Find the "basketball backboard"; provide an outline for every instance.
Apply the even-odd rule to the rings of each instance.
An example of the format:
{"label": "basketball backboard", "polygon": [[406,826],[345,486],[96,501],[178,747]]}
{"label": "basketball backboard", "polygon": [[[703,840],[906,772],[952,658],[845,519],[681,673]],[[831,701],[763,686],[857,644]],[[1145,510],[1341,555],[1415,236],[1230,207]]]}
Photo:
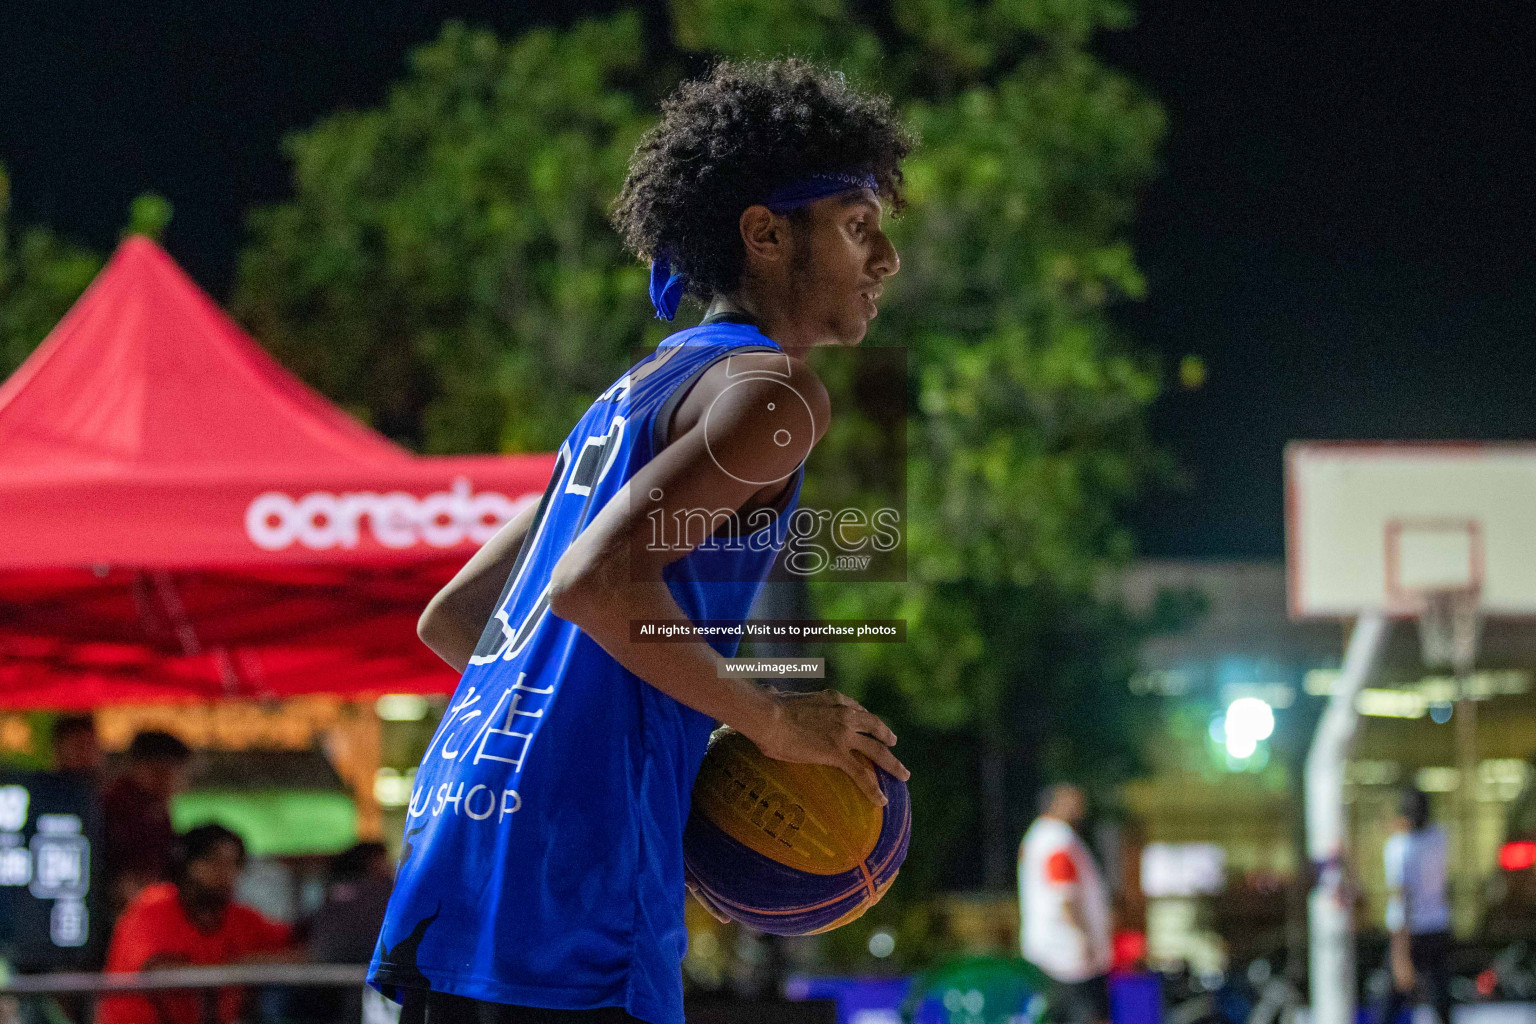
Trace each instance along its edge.
{"label": "basketball backboard", "polygon": [[1468,589],[1476,592],[1482,615],[1536,616],[1536,445],[1415,442],[1294,442],[1286,451],[1286,535],[1289,605],[1294,618],[1345,617],[1376,609],[1396,618],[1420,615],[1426,593]]}

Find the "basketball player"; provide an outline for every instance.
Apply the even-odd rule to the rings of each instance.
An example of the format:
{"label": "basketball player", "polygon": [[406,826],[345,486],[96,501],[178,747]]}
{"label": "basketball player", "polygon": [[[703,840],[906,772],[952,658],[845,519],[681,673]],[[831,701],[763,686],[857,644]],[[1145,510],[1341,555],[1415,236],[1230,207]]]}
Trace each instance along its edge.
{"label": "basketball player", "polygon": [[[430,603],[418,627],[425,642],[464,674],[417,773],[396,885],[370,973],[371,984],[402,1003],[405,1022],[683,1022],[680,966],[686,942],[681,842],[692,786],[715,721],[734,726],[773,758],[841,767],[876,803],[883,803],[873,764],[905,780],[909,773],[888,749],[897,739],[875,715],[835,691],[791,697],[741,678],[719,678],[717,664],[736,642],[633,643],[631,623],[744,619],[787,533],[808,452],[828,426],[829,396],[803,359],[817,345],[857,345],[899,260],[881,225],[887,206],[901,203],[901,163],[913,142],[884,99],[857,93],[840,77],[797,61],[719,65],[707,79],[682,85],[635,154],[613,220],[630,248],[652,263],[651,295],[660,317],[670,320],[683,293],[708,303],[702,325],[673,335],[597,399],[563,445],[539,506],[505,526]],[[668,530],[703,518],[710,530]]]}
{"label": "basketball player", "polygon": [[1026,832],[1021,844],[1018,868],[1022,954],[1049,978],[1045,1019],[1056,1024],[1107,1024],[1110,1018],[1108,976],[1112,963],[1112,917],[1107,887],[1091,852],[1078,833],[1087,810],[1085,793],[1077,786],[1064,783],[1047,787],[1040,795],[1040,814]]}
{"label": "basketball player", "polygon": [[1444,831],[1430,820],[1428,796],[1411,785],[1402,792],[1393,832],[1384,845],[1383,858],[1389,897],[1385,915],[1389,938],[1388,964],[1392,981],[1381,1012],[1381,1024],[1395,1024],[1401,1010],[1412,1007],[1418,995],[1427,995],[1442,1024],[1451,1024],[1450,972],[1447,963],[1454,949],[1447,886],[1449,845]]}

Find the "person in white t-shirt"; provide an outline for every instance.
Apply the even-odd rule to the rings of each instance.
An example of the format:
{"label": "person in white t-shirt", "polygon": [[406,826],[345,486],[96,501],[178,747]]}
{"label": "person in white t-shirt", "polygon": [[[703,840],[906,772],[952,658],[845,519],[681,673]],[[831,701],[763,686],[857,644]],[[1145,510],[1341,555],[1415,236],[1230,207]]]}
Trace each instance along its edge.
{"label": "person in white t-shirt", "polygon": [[1426,996],[1434,1006],[1442,1024],[1451,1024],[1448,960],[1452,948],[1451,917],[1447,894],[1448,841],[1443,830],[1429,821],[1429,804],[1426,795],[1413,787],[1403,792],[1393,832],[1384,846],[1384,866],[1389,898],[1385,921],[1389,934],[1389,962],[1393,983],[1383,1009],[1381,1024],[1394,1024],[1400,1010],[1420,996]]}
{"label": "person in white t-shirt", "polygon": [[1041,813],[1027,831],[1021,844],[1018,870],[1022,955],[1052,980],[1046,1017],[1058,1024],[1103,1024],[1110,1018],[1107,978],[1112,959],[1112,938],[1109,893],[1094,859],[1076,831],[1086,813],[1086,799],[1080,787],[1061,783],[1043,790],[1040,803]]}

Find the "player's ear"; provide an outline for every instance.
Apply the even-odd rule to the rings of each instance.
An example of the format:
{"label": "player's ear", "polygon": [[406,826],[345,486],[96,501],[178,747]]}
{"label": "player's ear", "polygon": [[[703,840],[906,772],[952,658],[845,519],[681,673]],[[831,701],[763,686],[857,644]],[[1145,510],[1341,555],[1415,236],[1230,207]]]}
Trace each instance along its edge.
{"label": "player's ear", "polygon": [[749,264],[755,261],[761,263],[774,263],[783,259],[789,247],[788,226],[784,218],[776,216],[763,205],[753,205],[744,210],[739,220],[739,227]]}

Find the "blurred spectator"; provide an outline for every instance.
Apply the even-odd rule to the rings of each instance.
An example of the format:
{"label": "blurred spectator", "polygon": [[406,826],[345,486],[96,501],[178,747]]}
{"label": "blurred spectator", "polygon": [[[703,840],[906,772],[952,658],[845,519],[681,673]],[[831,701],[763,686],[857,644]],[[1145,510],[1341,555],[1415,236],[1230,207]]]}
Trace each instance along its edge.
{"label": "blurred spectator", "polygon": [[[211,824],[192,829],[179,839],[174,860],[174,883],[156,883],[144,889],[119,918],[111,939],[106,968],[107,972],[134,972],[174,966],[206,966],[293,959],[281,954],[290,944],[290,929],[234,901],[235,886],[247,859],[242,838],[222,825]],[[155,993],[102,998],[96,1018],[97,1024],[201,1024],[200,996],[186,993]],[[217,993],[217,1019],[224,1024],[232,1024],[241,1017],[243,991],[228,988]]]}
{"label": "blurred spectator", "polygon": [[1110,895],[1093,857],[1076,830],[1085,817],[1086,800],[1081,788],[1063,783],[1043,790],[1040,802],[1041,814],[1027,831],[1021,845],[1018,874],[1021,915],[1021,953],[1052,980],[1047,996],[1047,1019],[1060,1024],[1103,1024],[1109,1020],[1108,973],[1112,963]]}
{"label": "blurred spectator", "polygon": [[309,960],[320,963],[369,964],[393,886],[393,866],[383,843],[362,841],[338,856],[333,865],[324,903],[311,920],[309,932]]}
{"label": "blurred spectator", "polygon": [[1384,865],[1389,896],[1385,923],[1389,932],[1389,966],[1393,982],[1383,1008],[1382,1024],[1393,1024],[1403,1006],[1412,1007],[1415,995],[1428,997],[1443,1024],[1451,1024],[1448,961],[1452,946],[1450,910],[1446,892],[1448,842],[1444,831],[1429,821],[1429,801],[1424,793],[1413,787],[1403,791],[1393,830],[1384,847]]}
{"label": "blurred spectator", "polygon": [[[308,960],[318,963],[366,965],[370,962],[393,887],[394,868],[383,843],[362,841],[333,859],[323,904],[307,923]],[[290,992],[285,1015],[291,1019],[318,1024],[364,1020],[366,988],[351,989],[301,989]]]}
{"label": "blurred spectator", "polygon": [[[104,758],[98,740],[93,716],[86,714],[67,714],[55,718],[51,733],[53,767],[51,773],[72,797],[72,805],[77,807],[81,831],[89,843],[100,849],[102,834],[101,783]],[[111,902],[103,892],[104,872],[99,851],[96,857],[87,856],[90,875],[83,900],[86,910],[86,942],[77,948],[73,961],[53,964],[54,970],[66,966],[74,969],[100,969],[105,955],[106,933],[110,925]],[[85,1002],[78,1000],[65,1000],[69,1017],[78,1020],[87,1019]]]}
{"label": "blurred spectator", "polygon": [[93,717],[87,714],[59,716],[54,723],[51,736],[54,770],[95,784],[99,779],[103,763],[103,756],[98,741]]}
{"label": "blurred spectator", "polygon": [[120,911],[147,885],[168,879],[176,837],[169,816],[169,800],[185,786],[191,751],[181,740],[165,732],[149,731],[136,734],[127,751],[128,764],[125,772],[106,789],[102,801],[105,849],[103,854],[106,886],[114,911]]}

